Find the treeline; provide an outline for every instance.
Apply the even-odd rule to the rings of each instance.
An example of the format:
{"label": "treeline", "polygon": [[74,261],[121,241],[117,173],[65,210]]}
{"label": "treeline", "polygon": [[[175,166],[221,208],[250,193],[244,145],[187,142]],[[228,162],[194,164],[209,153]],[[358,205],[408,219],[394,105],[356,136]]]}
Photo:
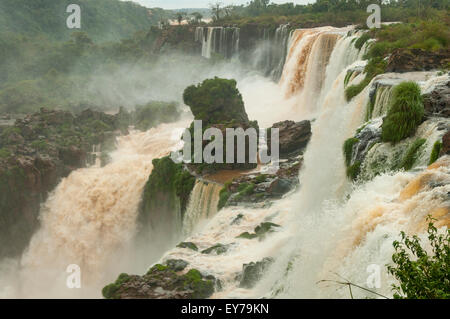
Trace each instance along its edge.
{"label": "treeline", "polygon": [[275,4],[270,2],[270,0],[252,0],[246,5],[233,6],[235,5],[223,6],[218,1],[211,6],[214,23],[230,23],[239,24],[254,23],[273,24],[290,22],[290,24],[308,27],[316,25],[330,24],[338,26],[348,24],[359,24],[364,23],[368,16],[367,7],[371,4],[379,4],[382,10],[381,15],[382,21],[408,21],[415,18],[423,19],[435,16],[448,16],[450,0],[392,0],[388,1],[382,0],[318,0],[314,3],[305,5],[296,5],[293,3]]}
{"label": "treeline", "polygon": [[67,17],[71,14],[66,12],[67,5],[75,3],[81,7],[81,31],[85,32],[95,41],[113,41],[128,37],[140,30],[146,29],[164,19],[170,16],[170,12],[158,8],[148,9],[130,1],[108,0],[25,0],[0,0],[0,31],[5,32],[11,32],[35,36],[43,34],[54,40],[68,40],[73,30],[67,28],[66,23]]}

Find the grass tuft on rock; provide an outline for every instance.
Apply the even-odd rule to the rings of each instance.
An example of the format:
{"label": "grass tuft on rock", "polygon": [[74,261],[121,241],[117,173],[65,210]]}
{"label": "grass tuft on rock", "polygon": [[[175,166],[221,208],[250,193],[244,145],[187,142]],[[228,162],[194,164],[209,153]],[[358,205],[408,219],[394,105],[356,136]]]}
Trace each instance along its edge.
{"label": "grass tuft on rock", "polygon": [[407,171],[411,169],[417,159],[419,152],[420,147],[426,142],[426,139],[416,139],[409,147],[405,155],[400,164],[400,168],[402,168]]}
{"label": "grass tuft on rock", "polygon": [[424,107],[420,87],[414,82],[402,82],[394,88],[392,100],[387,116],[384,118],[382,126],[382,140],[385,142],[389,142],[396,143],[413,134],[418,126],[421,122],[424,115]]}
{"label": "grass tuft on rock", "polygon": [[442,148],[442,144],[439,140],[434,143],[432,151],[430,156],[429,165],[433,164],[439,157]]}

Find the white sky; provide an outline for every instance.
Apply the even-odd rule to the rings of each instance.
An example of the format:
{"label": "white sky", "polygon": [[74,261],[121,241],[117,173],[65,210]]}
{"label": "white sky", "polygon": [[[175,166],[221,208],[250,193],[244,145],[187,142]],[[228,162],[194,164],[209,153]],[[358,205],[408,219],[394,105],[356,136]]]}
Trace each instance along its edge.
{"label": "white sky", "polygon": [[[149,7],[158,7],[166,9],[191,8],[208,8],[210,3],[218,1],[222,2],[224,5],[235,4],[235,5],[246,4],[250,0],[131,0],[138,3],[144,6]],[[271,2],[276,3],[283,3],[292,2],[296,4],[303,4],[315,2],[315,0],[271,0]]]}

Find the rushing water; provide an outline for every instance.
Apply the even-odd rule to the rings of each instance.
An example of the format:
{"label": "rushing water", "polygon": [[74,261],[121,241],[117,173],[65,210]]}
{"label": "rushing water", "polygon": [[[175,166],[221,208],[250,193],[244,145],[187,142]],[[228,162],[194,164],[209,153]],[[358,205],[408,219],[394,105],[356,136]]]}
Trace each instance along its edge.
{"label": "rushing water", "polygon": [[40,213],[41,228],[33,237],[27,250],[20,261],[20,269],[16,277],[10,276],[14,281],[4,284],[13,295],[19,297],[77,297],[80,292],[75,289],[67,289],[65,283],[68,274],[65,272],[68,265],[73,264],[80,266],[82,273],[83,297],[99,297],[103,285],[114,278],[119,270],[132,267],[124,256],[130,257],[131,241],[135,233],[138,206],[143,188],[152,169],[152,159],[165,156],[179,144],[180,129],[188,123],[183,123],[165,124],[145,132],[132,132],[126,136],[118,138],[116,151],[111,154],[112,162],[104,167],[95,166],[78,170],[72,173],[60,183],[43,206]]}
{"label": "rushing water", "polygon": [[[249,75],[238,82],[250,118],[257,120],[262,127],[268,127],[276,121],[314,119],[312,138],[307,148],[300,177],[300,188],[270,206],[262,208],[232,207],[216,211],[221,185],[198,180],[191,195],[183,222],[183,240],[194,242],[201,250],[220,243],[228,247],[227,253],[220,255],[207,255],[187,249],[175,248],[166,251],[162,259],[175,258],[188,261],[190,267],[215,276],[222,281],[223,290],[215,293],[213,297],[287,297],[292,298],[349,297],[348,292],[338,286],[317,284],[322,279],[336,279],[336,273],[362,286],[368,277],[367,266],[378,265],[382,271],[382,285],[378,291],[389,296],[391,279],[386,276],[385,264],[389,262],[392,254],[392,241],[398,238],[400,230],[416,233],[423,237],[426,215],[431,214],[439,220],[438,226],[449,226],[449,158],[445,157],[427,170],[380,175],[364,185],[353,185],[346,180],[342,144],[365,120],[367,106],[371,98],[370,85],[348,103],[344,96],[346,71],[364,65],[361,59],[365,49],[357,50],[352,44],[357,34],[352,35],[351,28],[336,28],[328,27],[297,30],[288,35],[286,26],[278,29],[276,41],[288,42],[285,54],[277,57],[277,61],[283,61],[281,78],[278,84],[256,75]],[[118,139],[118,149],[111,154],[112,163],[104,167],[97,166],[78,170],[62,181],[43,206],[41,213],[41,228],[34,236],[15,273],[4,270],[17,267],[17,261],[0,264],[0,274],[9,273],[8,279],[0,277],[3,295],[25,297],[100,297],[100,287],[124,271],[143,272],[134,258],[140,254],[153,254],[150,246],[144,252],[132,246],[140,195],[150,172],[152,159],[163,156],[179,145],[180,127],[186,127],[188,122],[161,126],[144,133],[134,132]],[[239,32],[232,28],[198,28],[195,39],[202,42],[204,57],[210,57],[213,52],[236,52],[239,42]],[[259,284],[252,289],[239,288],[236,279],[244,263],[261,260],[266,257],[274,257],[275,261]],[[375,94],[374,118],[385,113],[391,91],[391,87],[382,85],[396,76],[391,74],[374,79],[380,88]],[[66,266],[77,263],[81,267],[86,288],[78,294],[65,288]],[[254,228],[267,220],[282,226],[263,241],[235,238],[243,232],[253,232]],[[424,92],[441,80],[421,75],[403,75],[403,77],[420,81]],[[433,122],[425,124],[422,133],[434,140],[440,137]],[[163,253],[159,251],[142,262],[153,263]],[[358,83],[364,75],[358,75],[350,78],[350,84]],[[374,297],[358,290],[356,297]]]}

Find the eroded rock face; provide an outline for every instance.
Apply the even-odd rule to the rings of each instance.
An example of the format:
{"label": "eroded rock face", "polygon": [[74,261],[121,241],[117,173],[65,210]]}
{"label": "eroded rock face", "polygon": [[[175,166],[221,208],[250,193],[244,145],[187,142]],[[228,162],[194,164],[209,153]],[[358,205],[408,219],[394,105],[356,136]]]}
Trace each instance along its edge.
{"label": "eroded rock face", "polygon": [[[197,269],[192,269],[185,273],[183,272],[186,262],[178,260],[177,262],[169,262],[165,265],[158,264],[153,266],[144,276],[121,274],[115,282],[103,288],[102,292],[104,297],[108,299],[202,299],[210,297],[214,292],[217,281],[213,276],[203,275]],[[179,267],[182,263],[184,267]]]}
{"label": "eroded rock face", "polygon": [[243,269],[242,274],[238,275],[236,279],[240,281],[240,287],[249,289],[255,286],[256,283],[261,279],[265,272],[268,268],[274,261],[274,259],[270,257],[267,257],[262,260],[257,262],[253,262],[243,265]]}
{"label": "eroded rock face", "polygon": [[442,50],[438,52],[434,52],[426,51],[419,49],[396,49],[389,58],[386,70],[386,72],[394,72],[401,73],[405,72],[422,71],[427,71],[431,70],[438,69],[442,66],[450,62],[450,50]]}
{"label": "eroded rock face", "polygon": [[444,155],[450,155],[450,130],[443,136],[442,141],[441,156]]}
{"label": "eroded rock face", "polygon": [[114,139],[116,135],[107,133],[112,133],[117,129],[115,116],[87,110],[77,117],[66,111],[56,111],[43,108],[38,112],[17,120],[13,126],[3,126],[0,130],[0,240],[0,258],[14,256],[20,254],[28,243],[33,233],[39,225],[38,218],[41,203],[46,200],[49,193],[56,187],[60,180],[74,170],[85,166],[88,162],[88,155],[93,144],[105,142],[108,137]]}
{"label": "eroded rock face", "polygon": [[[305,148],[309,141],[311,137],[311,124],[308,120],[297,122],[287,120],[273,124],[272,128],[279,128],[279,133],[280,157],[284,158],[288,157],[291,153],[298,153]],[[269,134],[267,138],[269,147],[271,145],[271,135]]]}
{"label": "eroded rock face", "polygon": [[436,116],[449,118],[450,114],[450,79],[448,81],[437,86],[429,93],[428,93],[423,96],[425,112],[425,116],[429,117],[430,116]]}

